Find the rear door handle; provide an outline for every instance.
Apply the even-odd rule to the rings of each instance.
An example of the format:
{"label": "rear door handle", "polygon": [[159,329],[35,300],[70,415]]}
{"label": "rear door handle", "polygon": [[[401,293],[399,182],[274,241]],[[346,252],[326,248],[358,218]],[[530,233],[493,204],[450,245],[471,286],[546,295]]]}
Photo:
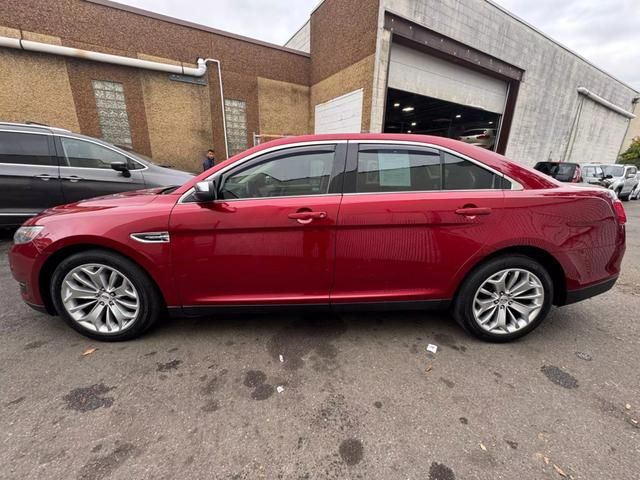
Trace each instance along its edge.
{"label": "rear door handle", "polygon": [[327,213],[323,211],[301,211],[293,213],[288,214],[288,218],[296,221],[301,224],[306,224],[310,223],[314,220],[319,219],[323,219],[327,217]]}
{"label": "rear door handle", "polygon": [[41,174],[36,176],[36,178],[38,178],[44,181],[48,181],[51,179],[57,178],[56,176],[48,174]]}
{"label": "rear door handle", "polygon": [[456,214],[470,217],[482,215],[488,215],[492,213],[492,209],[487,207],[466,207],[455,210]]}
{"label": "rear door handle", "polygon": [[66,177],[63,177],[64,180],[69,180],[69,181],[74,183],[79,181],[83,179],[82,178],[78,176],[74,175]]}

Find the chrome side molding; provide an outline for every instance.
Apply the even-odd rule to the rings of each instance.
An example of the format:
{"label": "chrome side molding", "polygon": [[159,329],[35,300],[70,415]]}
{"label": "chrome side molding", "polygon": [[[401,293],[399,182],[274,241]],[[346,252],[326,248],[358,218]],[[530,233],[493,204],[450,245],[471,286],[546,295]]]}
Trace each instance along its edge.
{"label": "chrome side molding", "polygon": [[170,243],[170,236],[168,231],[164,231],[162,232],[148,232],[134,233],[130,234],[130,238],[139,242],[144,243]]}

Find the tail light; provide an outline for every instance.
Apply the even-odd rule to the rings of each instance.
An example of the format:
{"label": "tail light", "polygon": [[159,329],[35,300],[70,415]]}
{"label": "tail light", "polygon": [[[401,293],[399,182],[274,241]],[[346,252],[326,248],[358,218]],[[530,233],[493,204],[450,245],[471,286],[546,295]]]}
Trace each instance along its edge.
{"label": "tail light", "polygon": [[579,183],[581,179],[581,168],[578,166],[577,166],[574,172],[573,178],[571,179],[571,183]]}
{"label": "tail light", "polygon": [[480,139],[488,139],[491,137],[487,134],[481,134],[483,135],[479,135],[475,138]]}
{"label": "tail light", "polygon": [[622,225],[626,224],[627,220],[626,214],[622,202],[618,199],[616,199],[613,204],[616,215],[619,223]]}

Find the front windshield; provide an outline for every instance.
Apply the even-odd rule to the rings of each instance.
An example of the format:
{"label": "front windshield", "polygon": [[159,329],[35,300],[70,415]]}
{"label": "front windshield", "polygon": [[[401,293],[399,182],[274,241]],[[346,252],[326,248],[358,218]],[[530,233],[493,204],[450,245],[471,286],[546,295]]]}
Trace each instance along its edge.
{"label": "front windshield", "polygon": [[610,175],[613,177],[622,177],[624,174],[624,168],[623,166],[615,165],[610,165],[606,166],[602,166],[604,173],[605,176]]}

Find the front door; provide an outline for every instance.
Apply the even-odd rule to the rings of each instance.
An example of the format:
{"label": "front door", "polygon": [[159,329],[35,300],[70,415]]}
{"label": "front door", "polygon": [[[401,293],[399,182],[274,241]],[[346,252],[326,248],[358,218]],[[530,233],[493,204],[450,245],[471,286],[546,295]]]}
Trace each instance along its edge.
{"label": "front door", "polygon": [[[62,160],[60,169],[63,194],[67,203],[75,202],[83,199],[145,188],[145,183],[141,169],[133,169],[127,174],[113,170],[110,163],[122,162],[128,165],[132,163],[128,158],[115,150],[95,142],[83,139],[62,136],[58,136],[57,148],[59,149]],[[136,166],[141,166],[136,162]]]}
{"label": "front door", "polygon": [[504,198],[502,177],[468,160],[428,147],[394,144],[351,143],[349,149],[348,170],[338,226],[336,253],[335,282],[331,297],[333,303],[441,300],[449,298],[455,273],[485,244],[487,238],[500,222]]}
{"label": "front door", "polygon": [[344,167],[346,143],[337,143],[287,148],[260,155],[215,176],[221,197],[216,202],[198,203],[187,196],[173,208],[170,221],[172,260],[177,287],[183,305],[187,307],[201,307],[209,305],[254,305],[288,303],[327,304],[333,273],[336,225],[341,199],[341,184]]}

